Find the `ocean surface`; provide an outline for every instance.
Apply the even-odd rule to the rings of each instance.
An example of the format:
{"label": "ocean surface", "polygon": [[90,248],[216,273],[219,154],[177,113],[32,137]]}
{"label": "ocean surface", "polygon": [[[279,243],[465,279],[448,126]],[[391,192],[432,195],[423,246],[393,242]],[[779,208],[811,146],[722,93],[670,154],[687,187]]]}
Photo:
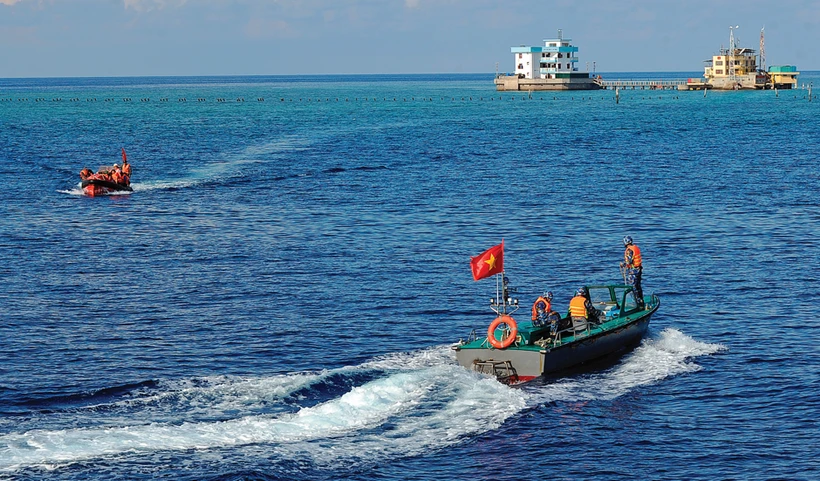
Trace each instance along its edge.
{"label": "ocean surface", "polygon": [[[807,90],[718,92],[622,90],[618,104],[612,91],[496,93],[490,75],[349,76],[0,79],[0,480],[453,480],[585,479],[820,480],[820,322],[817,315],[820,262],[820,99]],[[472,281],[469,258],[504,240],[506,270],[526,315],[536,296],[549,289],[563,312],[578,285],[619,281],[625,234],[642,248],[645,294],[656,293],[662,301],[643,343],[627,355],[560,377],[509,387],[459,367],[449,346],[473,331],[484,332],[494,315],[487,305],[496,288],[494,280]],[[119,162],[124,147],[133,166],[133,194],[89,198],[80,194],[78,171]],[[820,72],[803,72],[800,85],[820,84]]]}

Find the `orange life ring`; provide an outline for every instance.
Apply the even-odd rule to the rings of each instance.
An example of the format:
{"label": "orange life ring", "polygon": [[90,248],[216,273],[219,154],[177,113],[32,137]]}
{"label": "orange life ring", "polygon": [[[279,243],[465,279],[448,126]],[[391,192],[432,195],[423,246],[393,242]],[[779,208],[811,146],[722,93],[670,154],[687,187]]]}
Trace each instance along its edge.
{"label": "orange life ring", "polygon": [[[518,331],[516,322],[510,315],[501,315],[492,322],[488,328],[487,335],[487,339],[492,346],[497,349],[503,349],[509,347],[516,340]],[[502,323],[508,325],[511,332],[507,337],[500,341],[495,338],[495,330]]]}

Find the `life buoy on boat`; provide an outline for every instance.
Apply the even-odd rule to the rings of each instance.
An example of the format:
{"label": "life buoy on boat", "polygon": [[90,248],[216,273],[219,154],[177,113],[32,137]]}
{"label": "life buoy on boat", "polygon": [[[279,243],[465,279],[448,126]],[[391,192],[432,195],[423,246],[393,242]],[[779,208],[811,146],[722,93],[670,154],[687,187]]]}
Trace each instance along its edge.
{"label": "life buoy on boat", "polygon": [[[518,332],[516,322],[510,315],[501,315],[492,322],[488,328],[487,334],[487,338],[490,344],[497,349],[503,349],[509,347],[516,340]],[[495,331],[500,324],[506,324],[509,326],[510,332],[508,336],[502,340],[495,339]]]}

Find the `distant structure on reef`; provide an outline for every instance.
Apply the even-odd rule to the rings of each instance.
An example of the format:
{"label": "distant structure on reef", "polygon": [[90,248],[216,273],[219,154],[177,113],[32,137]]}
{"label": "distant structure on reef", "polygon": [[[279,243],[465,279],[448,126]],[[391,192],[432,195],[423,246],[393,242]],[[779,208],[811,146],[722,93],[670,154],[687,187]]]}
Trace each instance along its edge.
{"label": "distant structure on reef", "polygon": [[737,47],[734,34],[736,27],[730,27],[729,47],[720,49],[719,53],[706,62],[703,79],[688,79],[687,84],[687,90],[715,89],[724,90],[757,89],[791,89],[797,86],[797,77],[799,73],[796,67],[791,65],[777,66],[771,66],[766,70],[764,30],[760,31],[760,44],[759,57],[753,49]]}
{"label": "distant structure on reef", "polygon": [[563,37],[562,30],[558,30],[557,38],[544,40],[544,46],[526,46],[510,47],[515,59],[515,74],[498,74],[494,82],[498,91],[511,90],[515,91],[556,90],[593,90],[602,88],[599,78],[591,78],[588,72],[579,72],[577,67],[578,59],[577,55],[578,47],[571,45],[571,39]]}
{"label": "distant structure on reef", "polygon": [[544,46],[526,46],[510,47],[515,63],[515,72],[511,74],[497,74],[494,80],[497,91],[587,90],[608,89],[665,89],[692,90],[791,89],[796,87],[799,73],[793,65],[771,66],[766,70],[764,32],[761,28],[759,56],[753,49],[737,47],[733,31],[739,27],[730,27],[729,47],[720,49],[718,54],[707,60],[703,78],[645,80],[605,80],[600,76],[590,76],[589,72],[578,72],[578,47],[571,45],[571,39],[563,37],[562,30],[558,30],[557,38],[544,40]]}

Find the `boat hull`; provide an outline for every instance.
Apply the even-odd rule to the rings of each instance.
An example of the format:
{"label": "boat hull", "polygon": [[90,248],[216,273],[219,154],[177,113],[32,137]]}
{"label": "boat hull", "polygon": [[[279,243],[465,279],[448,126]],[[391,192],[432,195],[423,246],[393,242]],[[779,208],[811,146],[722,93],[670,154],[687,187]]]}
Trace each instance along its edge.
{"label": "boat hull", "polygon": [[95,179],[90,179],[82,181],[82,189],[85,194],[89,196],[96,196],[109,194],[113,192],[120,192],[125,191],[130,192],[134,190],[129,186],[103,180]]}
{"label": "boat hull", "polygon": [[556,373],[601,358],[621,352],[625,352],[636,347],[647,332],[651,316],[659,308],[656,303],[651,309],[636,314],[630,322],[605,331],[593,332],[588,335],[554,347],[523,346],[504,349],[496,349],[489,347],[480,348],[459,346],[454,347],[459,364],[469,369],[476,370],[477,363],[492,361],[508,361],[514,369],[519,381],[526,381],[547,374]]}

